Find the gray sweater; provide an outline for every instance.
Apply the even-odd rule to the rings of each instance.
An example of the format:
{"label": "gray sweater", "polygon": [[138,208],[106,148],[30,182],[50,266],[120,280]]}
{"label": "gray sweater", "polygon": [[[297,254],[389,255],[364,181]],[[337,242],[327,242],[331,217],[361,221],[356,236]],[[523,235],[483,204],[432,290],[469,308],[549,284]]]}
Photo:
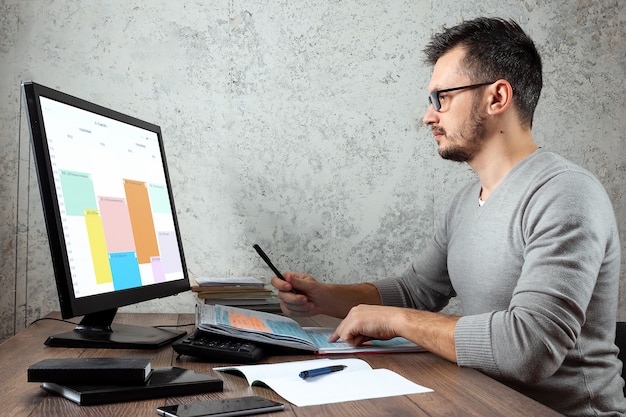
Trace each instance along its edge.
{"label": "gray sweater", "polygon": [[375,282],[384,304],[436,311],[444,307],[451,297],[459,296],[464,314],[454,330],[458,365],[477,369],[552,408],[568,416],[626,416],[626,403],[622,390],[621,367],[614,341],[619,289],[620,245],[617,226],[611,202],[599,181],[587,171],[553,153],[540,149],[516,165],[481,208],[478,203],[480,184],[475,182],[462,189],[453,199],[433,239],[401,276]]}

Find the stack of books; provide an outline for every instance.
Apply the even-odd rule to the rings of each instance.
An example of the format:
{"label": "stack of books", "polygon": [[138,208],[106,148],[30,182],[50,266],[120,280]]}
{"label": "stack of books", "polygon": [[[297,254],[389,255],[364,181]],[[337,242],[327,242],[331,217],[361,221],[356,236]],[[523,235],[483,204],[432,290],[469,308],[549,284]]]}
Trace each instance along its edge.
{"label": "stack of books", "polygon": [[256,310],[260,311],[279,312],[280,310],[279,304],[274,292],[261,280],[255,277],[200,277],[195,279],[195,283],[191,289],[196,295],[200,304],[216,304]]}
{"label": "stack of books", "polygon": [[45,391],[64,397],[80,405],[92,405],[157,398],[205,393],[223,390],[223,381],[215,377],[176,367],[153,368],[149,357],[132,357],[86,358],[57,358],[45,359],[28,367],[27,376],[29,382],[44,382],[41,386]]}

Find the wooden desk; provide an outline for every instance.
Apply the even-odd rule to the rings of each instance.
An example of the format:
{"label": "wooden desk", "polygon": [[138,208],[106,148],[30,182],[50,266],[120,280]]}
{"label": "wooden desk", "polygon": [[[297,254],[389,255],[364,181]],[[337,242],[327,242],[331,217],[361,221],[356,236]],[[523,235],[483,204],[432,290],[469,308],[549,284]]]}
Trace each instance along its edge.
{"label": "wooden desk", "polygon": [[[44,320],[35,323],[0,345],[1,376],[0,385],[0,402],[3,416],[135,416],[155,417],[158,405],[251,395],[259,395],[285,403],[286,411],[264,415],[280,417],[362,416],[383,417],[400,416],[549,417],[562,416],[557,413],[476,371],[458,366],[429,353],[355,355],[370,363],[373,368],[388,368],[419,384],[434,389],[433,393],[409,395],[307,407],[295,407],[268,388],[248,386],[245,378],[212,371],[213,367],[227,364],[201,362],[188,357],[177,360],[177,355],[169,345],[157,351],[54,348],[46,347],[43,343],[47,336],[71,330],[71,325],[57,321]],[[147,354],[153,357],[153,367],[176,366],[218,376],[224,380],[224,392],[85,407],[81,407],[63,398],[47,394],[37,383],[27,383],[27,366],[45,358],[132,356],[143,356]],[[193,323],[193,316],[189,314],[140,314],[118,313],[115,322],[148,325],[172,325]],[[266,362],[312,359],[311,355],[296,356],[274,356],[266,358]],[[330,318],[303,319],[302,325],[328,325]],[[183,329],[190,331],[195,327],[191,325]],[[47,317],[60,317],[57,312]]]}

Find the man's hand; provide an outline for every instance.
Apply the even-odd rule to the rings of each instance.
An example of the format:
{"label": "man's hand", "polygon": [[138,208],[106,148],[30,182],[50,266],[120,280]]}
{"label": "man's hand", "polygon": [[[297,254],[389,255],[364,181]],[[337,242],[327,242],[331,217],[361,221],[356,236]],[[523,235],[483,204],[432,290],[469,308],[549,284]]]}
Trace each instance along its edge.
{"label": "man's hand", "polygon": [[406,338],[430,351],[451,361],[456,363],[456,351],[454,341],[454,329],[459,318],[441,314],[406,308],[371,305],[358,305],[350,310],[349,314],[339,325],[328,341],[334,342],[340,339],[355,346],[372,339],[386,340],[398,336]]}
{"label": "man's hand", "polygon": [[386,340],[390,339],[398,335],[393,327],[394,316],[398,314],[401,309],[397,307],[386,307],[374,305],[358,305],[350,310],[347,316],[339,325],[329,340],[331,342],[335,342],[339,339],[354,346],[361,344],[371,339]]}
{"label": "man's hand", "polygon": [[311,276],[303,273],[289,272],[283,274],[285,281],[273,276],[270,284],[279,290],[278,297],[281,303],[281,309],[286,315],[301,316],[310,316],[322,314],[340,318],[345,317],[353,306],[360,304],[380,304],[380,296],[375,286],[366,283],[350,285],[330,284],[321,283]]}
{"label": "man's hand", "polygon": [[285,282],[277,277],[272,277],[271,284],[279,291],[278,295],[283,313],[295,316],[310,316],[322,314],[324,305],[323,301],[324,285],[316,280],[311,276],[306,274],[293,272],[288,272],[283,274]]}

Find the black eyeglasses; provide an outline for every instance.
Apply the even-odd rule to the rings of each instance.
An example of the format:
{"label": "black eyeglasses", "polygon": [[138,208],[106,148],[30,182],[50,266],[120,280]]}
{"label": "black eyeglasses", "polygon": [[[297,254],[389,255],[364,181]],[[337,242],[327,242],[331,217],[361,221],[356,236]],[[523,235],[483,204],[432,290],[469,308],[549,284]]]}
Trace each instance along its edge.
{"label": "black eyeglasses", "polygon": [[440,90],[436,90],[430,93],[429,98],[429,103],[434,106],[435,111],[440,111],[442,106],[440,100],[440,94],[448,92],[455,91],[463,89],[472,89],[492,84],[495,82],[485,82],[481,83],[452,88]]}

